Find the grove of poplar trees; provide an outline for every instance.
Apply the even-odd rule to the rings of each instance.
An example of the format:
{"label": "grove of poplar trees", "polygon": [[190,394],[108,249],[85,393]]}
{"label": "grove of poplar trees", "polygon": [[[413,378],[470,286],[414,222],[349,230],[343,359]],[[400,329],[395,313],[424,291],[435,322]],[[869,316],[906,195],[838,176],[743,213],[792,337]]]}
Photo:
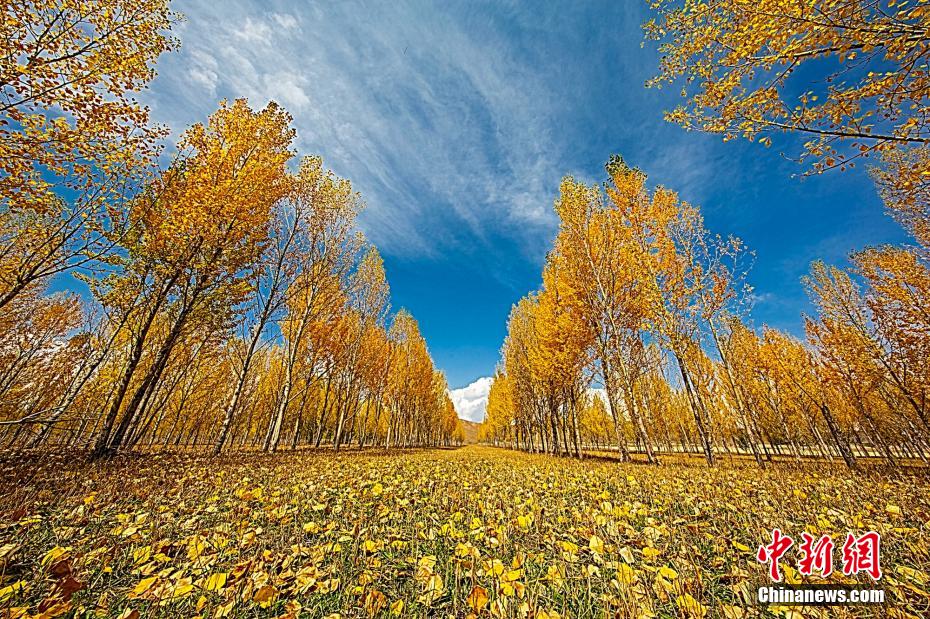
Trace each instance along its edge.
{"label": "grove of poplar trees", "polygon": [[[649,189],[645,173],[612,157],[604,184],[585,185],[570,177],[563,179],[555,206],[560,230],[544,266],[542,287],[514,306],[480,434],[483,440],[526,450],[582,456],[586,450],[616,450],[625,461],[637,450],[650,463],[659,463],[661,453],[697,451],[712,465],[722,453],[752,455],[760,466],[776,457],[837,459],[854,468],[858,457],[929,459],[930,451],[930,87],[930,7],[925,3],[765,0],[759,2],[655,0],[656,17],[645,25],[647,37],[660,41],[660,74],[648,85],[681,87],[683,103],[665,116],[687,128],[771,144],[774,135],[803,136],[801,162],[810,174],[846,170],[871,157],[879,161],[871,171],[889,214],[911,235],[909,244],[871,247],[852,253],[847,269],[815,261],[803,282],[816,312],[803,317],[805,339],[750,322],[751,289],[746,285],[747,250],[738,239],[721,237],[706,230],[698,209],[667,188]],[[791,78],[805,65],[815,65],[821,80]]]}
{"label": "grove of poplar trees", "polygon": [[[60,3],[53,2],[5,3],[0,16],[0,85],[0,440],[6,448],[87,449],[100,456],[133,449],[192,448],[203,450],[365,446],[404,447],[453,444],[464,439],[443,375],[435,368],[414,317],[402,310],[392,315],[382,258],[356,227],[362,201],[349,182],[328,171],[318,156],[297,157],[290,115],[274,102],[255,110],[244,100],[225,102],[204,122],[190,126],[167,151],[167,132],[149,123],[148,110],[133,97],[153,79],[155,59],[178,46],[169,31],[179,18],[164,0]],[[66,292],[69,277],[83,281],[86,294]]]}

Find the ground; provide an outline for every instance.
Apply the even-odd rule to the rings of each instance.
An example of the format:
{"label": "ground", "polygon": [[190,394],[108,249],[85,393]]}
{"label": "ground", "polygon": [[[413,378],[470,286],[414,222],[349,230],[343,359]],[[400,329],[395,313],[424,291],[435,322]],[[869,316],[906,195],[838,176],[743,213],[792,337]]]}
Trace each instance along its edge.
{"label": "ground", "polygon": [[[11,455],[0,461],[0,616],[227,617],[423,616],[618,617],[789,616],[789,609],[754,605],[756,586],[767,581],[767,568],[756,561],[756,551],[776,527],[794,536],[805,530],[844,539],[847,531],[875,530],[882,535],[882,585],[893,602],[887,608],[795,609],[802,616],[927,616],[930,555],[930,486],[925,469],[886,469],[873,464],[852,475],[839,464],[779,464],[760,471],[750,462],[725,460],[712,470],[697,459],[672,459],[658,467],[594,457],[581,461],[469,445],[463,449],[335,454],[306,452],[209,458],[175,454],[122,457],[94,464],[77,455],[36,458]],[[795,555],[781,569],[794,581]]]}

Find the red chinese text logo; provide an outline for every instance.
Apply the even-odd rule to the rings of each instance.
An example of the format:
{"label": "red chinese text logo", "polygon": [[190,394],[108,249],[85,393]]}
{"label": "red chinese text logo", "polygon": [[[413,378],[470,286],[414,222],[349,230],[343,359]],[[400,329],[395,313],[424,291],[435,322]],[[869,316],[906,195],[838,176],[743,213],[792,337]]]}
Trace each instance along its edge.
{"label": "red chinese text logo", "polygon": [[[882,577],[880,566],[880,535],[872,530],[858,537],[849,532],[842,548],[842,573],[850,577],[863,571],[877,581]],[[798,572],[806,577],[817,573],[824,578],[833,572],[833,559],[834,543],[830,536],[826,535],[816,538],[807,532],[803,532],[800,545],[801,557],[798,563]],[[757,560],[761,563],[768,563],[770,576],[773,581],[780,582],[782,578],[779,561],[794,544],[794,540],[777,529],[773,529],[771,543],[758,547]]]}

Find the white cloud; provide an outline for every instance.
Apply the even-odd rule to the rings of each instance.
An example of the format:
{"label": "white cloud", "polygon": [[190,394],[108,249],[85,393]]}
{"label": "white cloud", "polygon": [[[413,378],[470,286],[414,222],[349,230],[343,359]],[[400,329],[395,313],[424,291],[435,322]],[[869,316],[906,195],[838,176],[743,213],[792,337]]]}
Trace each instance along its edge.
{"label": "white cloud", "polygon": [[450,395],[457,413],[460,418],[475,422],[480,422],[484,420],[489,391],[492,381],[492,377],[481,377],[465,387],[451,390]]}
{"label": "white cloud", "polygon": [[770,292],[760,292],[762,293],[753,292],[748,295],[747,301],[752,308],[772,301],[776,296]]}
{"label": "white cloud", "polygon": [[268,96],[284,105],[292,114],[297,114],[312,102],[303,88],[303,78],[299,75],[283,71],[269,76],[266,80],[266,91]]}
{"label": "white cloud", "polygon": [[451,9],[425,11],[415,5],[389,3],[360,6],[351,3],[293,4],[287,13],[268,13],[258,0],[201,3],[179,0],[177,7],[187,19],[176,31],[182,41],[181,51],[163,56],[158,63],[159,76],[145,97],[156,120],[180,128],[205,119],[221,98],[247,97],[254,107],[275,99],[292,113],[301,153],[319,153],[338,174],[350,178],[370,207],[362,215],[362,225],[369,237],[387,254],[424,257],[458,250],[490,264],[500,262],[501,245],[488,235],[506,235],[515,246],[535,255],[548,242],[555,220],[551,205],[563,170],[557,168],[561,150],[550,135],[559,99],[536,69],[514,50],[506,32],[494,23],[469,24]]}
{"label": "white cloud", "polygon": [[216,91],[219,81],[218,69],[216,59],[210,54],[200,51],[195,51],[191,55],[187,70],[189,79],[194,83],[204,87],[208,92],[211,99],[216,97]]}
{"label": "white cloud", "polygon": [[282,28],[286,30],[293,30],[299,28],[299,23],[296,17],[290,14],[274,13],[272,16],[275,22]]}
{"label": "white cloud", "polygon": [[248,43],[259,44],[267,44],[271,39],[273,32],[270,24],[264,21],[247,17],[234,34],[240,39]]}

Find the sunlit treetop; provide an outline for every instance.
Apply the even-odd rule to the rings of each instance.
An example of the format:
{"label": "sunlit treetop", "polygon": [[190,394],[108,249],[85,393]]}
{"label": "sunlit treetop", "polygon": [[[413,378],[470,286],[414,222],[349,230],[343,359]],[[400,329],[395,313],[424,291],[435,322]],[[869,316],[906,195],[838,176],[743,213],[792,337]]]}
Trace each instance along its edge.
{"label": "sunlit treetop", "polygon": [[37,2],[5,2],[0,13],[0,38],[4,42],[0,60],[0,193],[13,209],[43,210],[55,207],[54,186],[62,183],[81,190],[92,180],[152,156],[160,133],[148,127],[148,110],[132,97],[155,77],[154,63],[161,54],[178,46],[167,31],[180,17],[168,9],[168,0],[111,0],[106,2],[41,0]]}
{"label": "sunlit treetop", "polygon": [[930,138],[928,52],[930,48],[930,5],[924,0],[909,2],[862,0],[720,0],[654,0],[658,16],[644,26],[648,38],[661,41],[660,72],[649,85],[681,84],[684,103],[666,114],[667,118],[688,128],[724,134],[727,139],[740,136],[770,144],[773,131],[797,131],[809,136],[802,159],[809,159],[815,171],[847,166],[854,158],[910,146],[925,146]]}

